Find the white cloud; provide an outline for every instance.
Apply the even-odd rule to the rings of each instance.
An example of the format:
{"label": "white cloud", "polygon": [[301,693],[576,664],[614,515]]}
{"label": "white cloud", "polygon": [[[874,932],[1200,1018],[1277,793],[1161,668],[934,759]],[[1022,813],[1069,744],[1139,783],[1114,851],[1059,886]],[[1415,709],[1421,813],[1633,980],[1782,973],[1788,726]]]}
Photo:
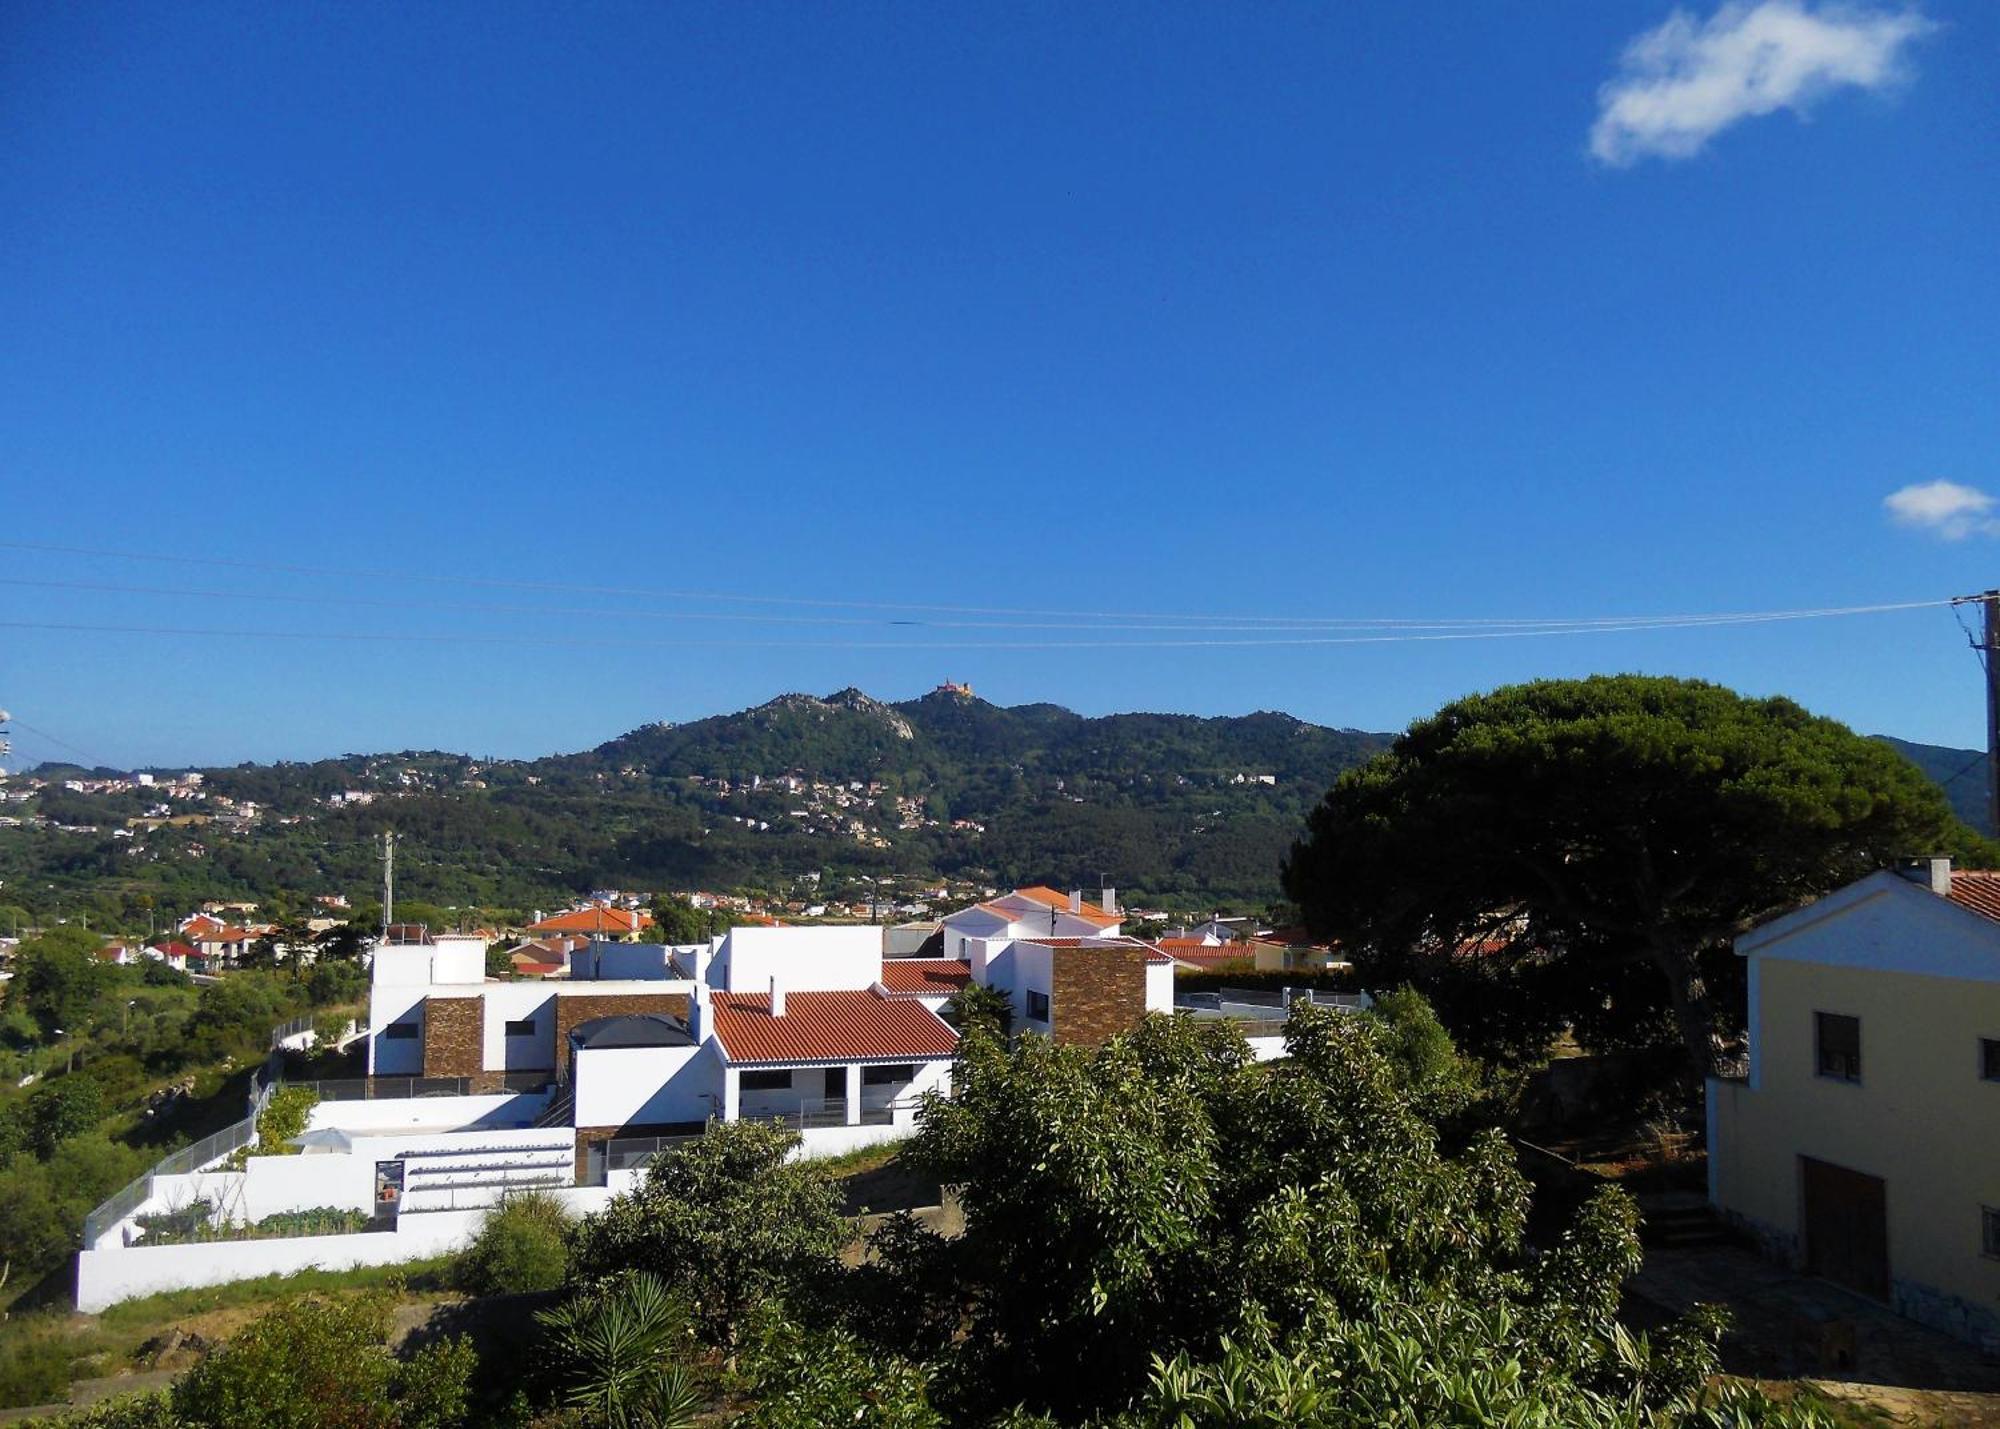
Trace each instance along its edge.
{"label": "white cloud", "polygon": [[1703,23],[1677,8],[1663,24],[1634,38],[1621,57],[1620,73],[1599,91],[1600,109],[1590,135],[1591,154],[1607,164],[1626,165],[1648,156],[1683,158],[1696,154],[1713,136],[1741,120],[1787,108],[1802,116],[1813,101],[1842,86],[1878,90],[1901,78],[1903,47],[1935,26],[1912,10],[1875,8],[1833,0],[1814,6],[1803,0],[1763,0],[1755,5],[1732,0]]}
{"label": "white cloud", "polygon": [[1973,533],[2000,534],[2000,520],[1992,515],[1997,499],[1983,491],[1946,480],[1904,486],[1884,499],[1884,506],[1896,523],[1929,532],[1948,540],[1960,540]]}

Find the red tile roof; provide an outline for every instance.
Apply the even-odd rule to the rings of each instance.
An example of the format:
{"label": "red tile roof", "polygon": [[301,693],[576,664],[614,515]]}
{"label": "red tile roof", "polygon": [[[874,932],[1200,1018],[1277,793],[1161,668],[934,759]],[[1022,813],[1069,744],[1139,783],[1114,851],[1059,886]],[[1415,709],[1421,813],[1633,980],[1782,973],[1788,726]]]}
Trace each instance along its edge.
{"label": "red tile roof", "polygon": [[1218,946],[1175,946],[1179,939],[1172,942],[1163,941],[1161,947],[1178,961],[1203,969],[1250,964],[1254,962],[1254,954],[1240,947]]}
{"label": "red tile roof", "polygon": [[886,959],[882,965],[882,984],[893,995],[950,995],[964,988],[970,980],[970,965],[957,959],[941,958]]}
{"label": "red tile roof", "polygon": [[768,994],[714,994],[712,1007],[713,1029],[731,1063],[778,1063],[894,1059],[931,1059],[949,1056],[956,1050],[957,1034],[914,998],[886,998],[869,990],[788,993],[783,1016],[770,1016]]}
{"label": "red tile roof", "polygon": [[1038,937],[1016,940],[1054,948],[1137,946],[1147,951],[1147,963],[1155,965],[1169,964],[1174,958],[1157,945],[1125,935],[1111,937]]}
{"label": "red tile roof", "polygon": [[1032,886],[1013,890],[1013,896],[1024,898],[1081,918],[1099,926],[1109,926],[1123,922],[1120,915],[1107,913],[1085,900],[1078,909],[1071,910],[1069,895],[1045,886]]}
{"label": "red tile roof", "polygon": [[1974,871],[1954,871],[1951,875],[1949,898],[1953,903],[2000,922],[2000,874]]}
{"label": "red tile roof", "polygon": [[536,933],[600,933],[629,934],[651,926],[652,918],[645,911],[599,906],[572,910],[549,917],[530,925],[529,931]]}
{"label": "red tile roof", "polygon": [[512,964],[516,972],[525,975],[545,977],[563,972],[566,966],[561,963],[551,963],[517,960]]}

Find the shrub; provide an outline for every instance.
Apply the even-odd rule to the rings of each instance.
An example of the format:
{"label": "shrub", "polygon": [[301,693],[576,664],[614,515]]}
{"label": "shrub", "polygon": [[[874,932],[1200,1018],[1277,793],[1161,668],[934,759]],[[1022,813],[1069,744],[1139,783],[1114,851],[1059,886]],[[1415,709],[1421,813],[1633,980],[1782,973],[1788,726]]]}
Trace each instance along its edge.
{"label": "shrub", "polygon": [[589,1422],[624,1429],[676,1429],[691,1424],[700,1400],[678,1359],[694,1349],[688,1308],[656,1275],[637,1273],[616,1278],[595,1292],[578,1293],[556,1308],[538,1313],[536,1318],[547,1334],[548,1359],[565,1405],[582,1411]]}
{"label": "shrub", "polygon": [[836,1192],[818,1167],[786,1160],[799,1141],[798,1135],[763,1123],[745,1121],[718,1125],[701,1138],[653,1159],[645,1183],[580,1224],[573,1238],[572,1263],[577,1274],[603,1275],[621,1270],[648,1271],[688,1297],[705,1330],[719,1341],[733,1340],[738,1320],[761,1301],[784,1298],[826,1274],[849,1235]]}
{"label": "shrub", "polygon": [[299,1153],[300,1148],[291,1144],[291,1140],[303,1134],[307,1128],[312,1110],[319,1102],[318,1092],[308,1087],[281,1087],[270,1097],[257,1119],[258,1142],[247,1151],[251,1155],[291,1155]]}
{"label": "shrub", "polygon": [[766,1325],[753,1359],[753,1407],[737,1422],[741,1429],[817,1429],[834,1424],[870,1429],[938,1429],[946,1421],[927,1399],[927,1375],[921,1368],[899,1358],[874,1351],[839,1328],[811,1332],[779,1320]]}
{"label": "shrub", "polygon": [[557,1198],[545,1192],[532,1191],[508,1196],[486,1216],[474,1240],[459,1257],[455,1279],[464,1290],[474,1295],[519,1293],[552,1290],[562,1285],[568,1266],[567,1238],[572,1224],[570,1214]]}
{"label": "shrub", "polygon": [[285,1429],[446,1429],[463,1422],[474,1358],[462,1341],[449,1340],[428,1347],[406,1364],[399,1364],[382,1343],[388,1330],[389,1300],[384,1296],[368,1295],[337,1299],[302,1297],[263,1315],[186,1373],[171,1391],[173,1413],[190,1429]]}
{"label": "shrub", "polygon": [[27,1100],[23,1122],[23,1142],[40,1157],[47,1160],[63,1141],[91,1128],[102,1118],[105,1108],[96,1080],[87,1074],[62,1076],[35,1088]]}
{"label": "shrub", "polygon": [[36,1405],[62,1401],[67,1395],[74,1356],[60,1325],[48,1317],[37,1316],[9,1323],[4,1340],[0,1340],[0,1406]]}
{"label": "shrub", "polygon": [[206,1199],[196,1199],[177,1209],[137,1215],[133,1222],[143,1233],[145,1241],[150,1244],[181,1243],[203,1238],[213,1219],[214,1204]]}

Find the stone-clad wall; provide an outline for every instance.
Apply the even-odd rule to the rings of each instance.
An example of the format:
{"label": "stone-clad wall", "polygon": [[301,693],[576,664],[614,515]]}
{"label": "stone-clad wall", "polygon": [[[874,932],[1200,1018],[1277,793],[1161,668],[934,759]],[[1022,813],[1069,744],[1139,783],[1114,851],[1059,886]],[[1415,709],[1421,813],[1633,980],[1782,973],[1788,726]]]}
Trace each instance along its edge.
{"label": "stone-clad wall", "polygon": [[1136,1027],[1146,1011],[1146,951],[1136,947],[1116,945],[1104,947],[1059,947],[1052,949],[1052,1035],[1057,1042],[1096,1047],[1118,1034]]}
{"label": "stone-clad wall", "polygon": [[567,1081],[569,1066],[569,1035],[578,1026],[604,1017],[648,1013],[665,1013],[686,1021],[689,1009],[689,996],[683,993],[609,994],[600,996],[567,991],[556,997],[555,1048],[557,1078]]}
{"label": "stone-clad wall", "polygon": [[[425,998],[423,1013],[423,1075],[427,1077],[464,1077],[480,1079],[484,1071],[484,999],[480,997],[442,997],[433,995]],[[494,1084],[499,1084],[498,1072],[493,1075]]]}

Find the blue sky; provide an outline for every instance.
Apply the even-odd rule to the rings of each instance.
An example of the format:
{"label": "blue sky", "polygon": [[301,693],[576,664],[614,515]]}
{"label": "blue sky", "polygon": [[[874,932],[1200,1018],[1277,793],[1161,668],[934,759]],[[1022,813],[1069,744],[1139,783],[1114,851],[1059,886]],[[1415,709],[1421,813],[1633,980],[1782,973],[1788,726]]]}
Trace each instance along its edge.
{"label": "blue sky", "polygon": [[[1775,624],[1478,641],[1246,647],[1046,617],[1065,631],[883,625],[883,604],[1230,617],[1563,618],[1855,606],[1943,597],[2000,583],[1989,491],[2000,490],[2000,6],[1694,5],[1579,1],[1541,5],[14,6],[0,42],[0,636],[0,701],[28,725],[109,763],[217,762],[421,746],[523,756],[590,745],[632,726],[851,684],[897,699],[958,677],[997,701],[1226,713],[1273,707],[1332,724],[1392,729],[1461,693],[1535,675],[1645,669],[1787,693],[1861,728],[1968,745],[1983,737],[1979,671],[1946,610]],[[16,725],[19,757],[68,754]],[[145,632],[276,630],[313,639]]]}

